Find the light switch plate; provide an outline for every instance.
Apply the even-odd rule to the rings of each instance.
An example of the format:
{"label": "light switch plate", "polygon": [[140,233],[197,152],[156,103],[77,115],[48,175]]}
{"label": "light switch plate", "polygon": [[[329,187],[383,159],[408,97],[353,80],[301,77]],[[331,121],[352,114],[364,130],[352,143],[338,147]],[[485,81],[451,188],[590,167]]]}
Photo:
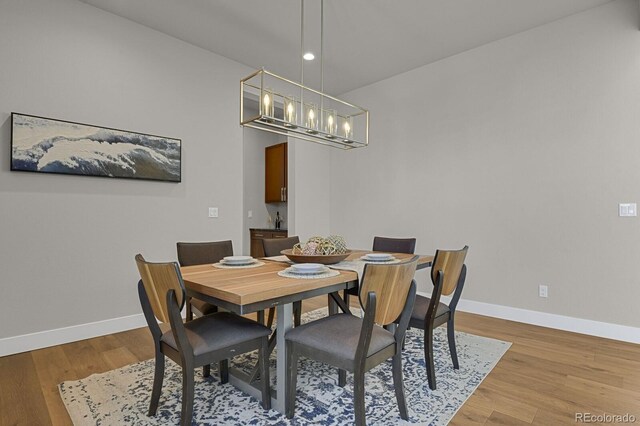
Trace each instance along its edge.
{"label": "light switch plate", "polygon": [[217,218],[218,216],[218,208],[216,207],[209,207],[208,217],[211,218]]}
{"label": "light switch plate", "polygon": [[637,204],[635,203],[620,203],[619,206],[619,216],[622,217],[633,217],[637,216]]}

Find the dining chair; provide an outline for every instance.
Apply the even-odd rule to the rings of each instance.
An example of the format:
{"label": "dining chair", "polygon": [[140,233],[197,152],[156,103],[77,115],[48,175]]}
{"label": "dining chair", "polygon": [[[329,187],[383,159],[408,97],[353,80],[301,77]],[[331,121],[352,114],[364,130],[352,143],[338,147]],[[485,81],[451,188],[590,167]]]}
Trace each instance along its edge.
{"label": "dining chair", "polygon": [[[460,250],[437,250],[432,264],[431,277],[433,287],[431,299],[417,294],[409,325],[424,330],[424,351],[428,382],[430,389],[435,390],[436,386],[435,368],[433,354],[433,330],[437,327],[447,323],[448,343],[454,369],[459,369],[459,365],[455,341],[454,321],[456,308],[464,286],[467,268],[464,262],[468,251],[468,245]],[[448,305],[439,301],[442,295],[450,295],[454,293]]]}
{"label": "dining chair", "polygon": [[[290,249],[300,242],[298,235],[293,237],[264,239],[262,240],[265,257],[281,256],[281,250]],[[297,301],[293,303],[294,325],[297,326],[301,324],[302,305],[302,301]],[[273,307],[269,309],[268,314],[267,326],[270,327],[273,323],[275,312],[275,308]]]}
{"label": "dining chair", "polygon": [[[226,241],[204,242],[177,242],[177,253],[180,266],[188,266],[217,263],[225,257],[233,255],[233,247],[231,239]],[[196,298],[188,297],[186,307],[186,314],[187,320],[193,319],[193,307],[202,315],[207,315],[218,311],[217,306]]]}
{"label": "dining chair", "polygon": [[[139,253],[135,258],[141,278],[138,284],[138,292],[143,312],[154,341],[155,351],[155,371],[149,412],[149,416],[155,416],[157,410],[164,377],[165,355],[182,367],[182,396],[181,425],[191,425],[193,414],[194,386],[194,369],[215,362],[225,360],[242,353],[258,350],[258,354],[260,369],[262,405],[265,410],[271,407],[268,359],[268,339],[270,329],[249,319],[226,312],[218,312],[183,323],[181,313],[186,301],[186,293],[184,284],[177,262],[148,263]],[[170,323],[170,330],[163,333],[157,322]]]}
{"label": "dining chair", "polygon": [[[414,254],[415,252],[416,238],[394,238],[375,236],[373,241],[372,250],[375,251],[393,253],[399,253]],[[349,301],[350,295],[358,295],[358,286],[350,289],[345,290],[343,296],[346,306],[349,306]]]}
{"label": "dining chair", "polygon": [[[364,311],[364,318],[345,313],[332,315],[292,329],[285,334],[288,390],[285,401],[285,415],[291,419],[294,414],[296,394],[297,364],[299,357],[311,358],[338,368],[338,384],[343,387],[346,383],[346,371],[354,373],[354,408],[356,425],[365,425],[364,377],[367,371],[391,358],[394,387],[401,419],[408,420],[402,377],[401,348],[412,310],[416,292],[416,284],[413,279],[419,257],[415,256],[409,260],[401,263],[381,265],[367,264],[364,270],[359,300]],[[394,333],[382,327],[397,322]]]}
{"label": "dining chair", "polygon": [[280,256],[282,250],[291,249],[294,245],[300,242],[299,236],[291,236],[293,237],[281,238],[271,238],[262,240],[265,257]]}
{"label": "dining chair", "polygon": [[401,253],[414,254],[415,250],[416,242],[416,238],[391,238],[385,237],[375,236],[373,242],[373,251],[396,253]]}

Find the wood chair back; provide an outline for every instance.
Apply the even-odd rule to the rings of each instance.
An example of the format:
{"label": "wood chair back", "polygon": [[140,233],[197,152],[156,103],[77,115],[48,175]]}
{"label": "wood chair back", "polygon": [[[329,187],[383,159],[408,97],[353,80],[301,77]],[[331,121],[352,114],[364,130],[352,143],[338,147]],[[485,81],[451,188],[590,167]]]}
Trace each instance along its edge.
{"label": "wood chair back", "polygon": [[375,236],[373,241],[373,245],[372,250],[377,251],[395,253],[400,253],[415,254],[416,238],[392,238]]}
{"label": "wood chair back", "polygon": [[167,304],[167,294],[169,290],[174,290],[176,295],[178,305],[181,310],[185,300],[185,293],[184,286],[178,266],[176,262],[156,263],[147,262],[140,253],[135,258],[136,262],[143,284],[145,290],[155,317],[160,321],[166,323],[170,323],[170,316]]}
{"label": "wood chair back", "polygon": [[280,256],[282,250],[291,249],[294,245],[299,243],[300,241],[298,236],[291,236],[293,237],[282,238],[278,238],[264,239],[262,240],[265,257]]}
{"label": "wood chair back", "polygon": [[447,296],[454,292],[458,283],[459,278],[464,264],[468,249],[468,246],[465,247],[459,250],[437,250],[433,262],[431,273],[432,283],[436,283],[438,271],[442,271],[443,273],[442,294]]}
{"label": "wood chair back", "polygon": [[177,242],[177,250],[178,260],[181,266],[186,266],[217,263],[225,257],[233,255],[233,247],[231,239],[226,241],[204,242]]}
{"label": "wood chair back", "polygon": [[416,271],[419,256],[416,256],[405,262],[393,264],[380,265],[376,264],[367,264],[364,269],[363,278],[361,283],[359,296],[362,307],[366,310],[367,296],[369,292],[375,292],[376,296],[376,306],[375,323],[382,326],[390,324],[397,320],[401,313],[405,305],[410,287]]}

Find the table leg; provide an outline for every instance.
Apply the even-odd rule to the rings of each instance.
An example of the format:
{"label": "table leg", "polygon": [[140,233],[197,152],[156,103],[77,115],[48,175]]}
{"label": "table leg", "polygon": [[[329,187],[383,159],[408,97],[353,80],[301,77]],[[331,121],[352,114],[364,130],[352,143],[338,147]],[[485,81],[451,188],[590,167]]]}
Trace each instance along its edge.
{"label": "table leg", "polygon": [[327,294],[328,300],[328,313],[329,315],[333,315],[338,313],[338,306],[335,301],[331,296],[331,294]]}
{"label": "table leg", "polygon": [[293,327],[292,314],[292,303],[282,304],[277,306],[277,330],[276,343],[277,361],[276,384],[276,391],[277,397],[273,408],[281,413],[285,413],[286,383],[286,354],[285,333]]}

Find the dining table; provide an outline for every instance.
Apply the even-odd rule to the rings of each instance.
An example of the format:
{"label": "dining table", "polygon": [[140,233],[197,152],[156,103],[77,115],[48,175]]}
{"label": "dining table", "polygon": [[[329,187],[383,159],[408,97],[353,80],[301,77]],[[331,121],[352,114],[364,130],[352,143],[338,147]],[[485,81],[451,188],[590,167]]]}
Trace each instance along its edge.
{"label": "dining table", "polygon": [[[263,311],[272,307],[276,307],[276,381],[275,392],[272,392],[272,407],[283,414],[286,391],[285,333],[293,327],[292,303],[321,295],[328,295],[330,313],[335,313],[338,307],[348,309],[339,295],[340,291],[358,286],[359,278],[356,271],[338,269],[339,275],[323,278],[294,278],[277,275],[292,265],[284,259],[272,260],[263,257],[261,266],[246,268],[219,268],[209,264],[180,267],[188,298],[193,297],[206,301],[233,313],[240,315]],[[229,383],[260,400],[260,393],[257,387],[251,383],[255,377],[231,369],[229,376]],[[431,267],[433,255],[419,255],[417,270]],[[367,250],[352,250],[346,261],[359,261],[362,256],[373,251]],[[412,258],[411,254],[393,253],[395,258],[402,260]]]}

